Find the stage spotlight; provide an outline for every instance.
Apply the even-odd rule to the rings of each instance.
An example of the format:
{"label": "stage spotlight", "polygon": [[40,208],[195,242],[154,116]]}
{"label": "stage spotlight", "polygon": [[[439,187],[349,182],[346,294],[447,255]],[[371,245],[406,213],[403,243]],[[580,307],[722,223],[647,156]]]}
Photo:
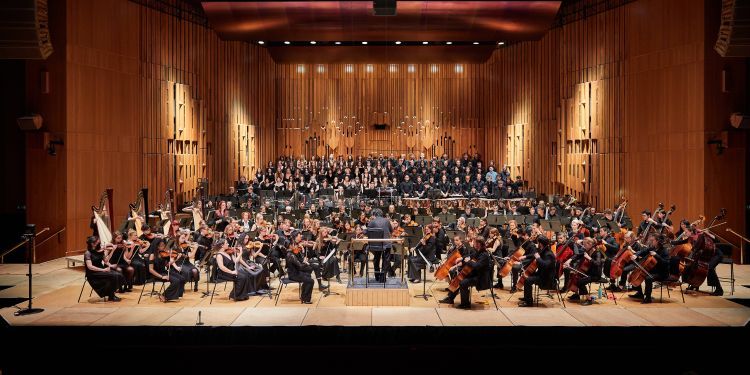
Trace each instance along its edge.
{"label": "stage spotlight", "polygon": [[258,41],[258,44],[262,45],[266,42],[263,41]]}
{"label": "stage spotlight", "polygon": [[480,43],[478,42],[473,42],[474,45],[478,45]]}
{"label": "stage spotlight", "polygon": [[289,45],[290,43],[290,41],[284,41],[284,44]]}
{"label": "stage spotlight", "polygon": [[426,45],[430,42],[425,41],[422,42],[423,45]]}
{"label": "stage spotlight", "polygon": [[401,41],[396,41],[395,43],[396,45],[400,45],[401,43]]}
{"label": "stage spotlight", "polygon": [[316,43],[316,41],[310,41],[310,44],[315,45]]}
{"label": "stage spotlight", "polygon": [[453,42],[449,41],[445,43],[448,45],[451,45],[452,43]]}

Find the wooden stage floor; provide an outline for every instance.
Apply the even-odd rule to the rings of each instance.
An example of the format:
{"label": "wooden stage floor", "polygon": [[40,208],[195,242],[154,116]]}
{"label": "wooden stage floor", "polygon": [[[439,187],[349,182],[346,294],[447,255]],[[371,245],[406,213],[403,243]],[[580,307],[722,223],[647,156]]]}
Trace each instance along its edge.
{"label": "wooden stage floor", "polygon": [[[217,289],[218,294],[210,306],[208,299],[190,291],[179,302],[161,303],[157,298],[144,296],[140,305],[136,305],[139,287],[133,292],[119,295],[124,299],[118,303],[105,303],[95,297],[87,298],[90,290],[87,284],[81,303],[76,301],[83,281],[83,267],[67,268],[63,258],[34,266],[34,306],[44,308],[44,313],[21,317],[14,316],[15,307],[1,308],[0,315],[13,326],[194,326],[200,311],[204,323],[209,326],[369,326],[430,327],[467,326],[634,327],[696,327],[745,326],[750,319],[750,309],[731,299],[750,299],[750,278],[750,265],[735,266],[736,288],[734,295],[729,296],[729,286],[725,285],[726,295],[720,298],[706,295],[685,294],[685,304],[681,301],[679,290],[673,290],[669,299],[665,291],[663,303],[658,302],[658,290],[654,291],[655,303],[643,305],[618,292],[617,306],[610,298],[585,308],[569,302],[565,309],[555,301],[543,297],[540,307],[516,308],[517,294],[510,302],[508,289],[497,292],[497,311],[488,291],[474,292],[472,310],[461,310],[436,302],[445,296],[446,282],[427,282],[433,296],[427,300],[412,298],[410,307],[349,307],[345,306],[346,275],[342,274],[343,284],[332,282],[332,290],[343,294],[325,297],[315,288],[312,305],[300,305],[296,285],[285,288],[276,307],[272,298],[255,296],[244,302],[231,302],[221,284]],[[7,287],[0,291],[0,298],[25,298],[27,294],[26,264],[6,264],[0,266],[0,286]],[[410,284],[410,294],[415,295],[422,292],[422,284]],[[728,276],[729,266],[719,265],[719,276]],[[199,291],[205,290],[205,283],[201,283]],[[25,307],[26,301],[16,306]],[[275,278],[271,286],[278,285]]]}

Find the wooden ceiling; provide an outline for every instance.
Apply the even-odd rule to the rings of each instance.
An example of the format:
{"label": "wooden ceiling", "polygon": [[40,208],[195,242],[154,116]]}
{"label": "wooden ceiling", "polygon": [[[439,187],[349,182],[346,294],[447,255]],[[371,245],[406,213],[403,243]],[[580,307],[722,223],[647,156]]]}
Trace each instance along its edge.
{"label": "wooden ceiling", "polygon": [[263,41],[276,62],[354,62],[358,61],[381,62],[439,62],[446,61],[481,62],[487,59],[500,42],[508,43],[541,38],[548,30],[560,6],[561,1],[397,1],[397,16],[374,16],[372,1],[265,1],[223,2],[205,1],[201,4],[213,28],[223,40]]}

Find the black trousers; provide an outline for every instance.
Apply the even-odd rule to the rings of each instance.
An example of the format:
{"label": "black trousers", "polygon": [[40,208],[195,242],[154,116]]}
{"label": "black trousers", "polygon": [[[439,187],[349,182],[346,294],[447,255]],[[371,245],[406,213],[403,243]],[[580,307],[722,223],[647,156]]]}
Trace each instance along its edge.
{"label": "black trousers", "polygon": [[578,288],[578,294],[581,295],[587,295],[590,293],[589,292],[586,286],[592,282],[599,281],[601,277],[587,276],[586,277],[582,277],[579,279],[577,284]]}
{"label": "black trousers", "polygon": [[[459,285],[459,292],[461,299],[461,305],[467,306],[471,304],[471,298],[470,287],[478,285],[479,277],[469,277],[462,280]],[[456,294],[455,292],[449,292],[449,296],[451,299],[455,298]]]}
{"label": "black trousers", "polygon": [[289,280],[300,282],[301,294],[301,302],[310,302],[311,300],[314,283],[314,281],[310,275],[298,275],[295,277],[290,277]]}
{"label": "black trousers", "polygon": [[540,285],[542,279],[538,276],[534,275],[533,276],[527,277],[524,285],[524,299],[529,303],[533,303],[533,285]]}
{"label": "black trousers", "polygon": [[511,287],[516,287],[517,282],[520,276],[520,273],[522,269],[522,265],[520,262],[516,262],[512,267],[511,274]]}
{"label": "black trousers", "polygon": [[711,259],[708,264],[709,269],[707,275],[707,285],[710,286],[717,287],[717,289],[721,289],[720,282],[716,270],[716,268],[720,262],[723,256],[724,255],[718,249]]}

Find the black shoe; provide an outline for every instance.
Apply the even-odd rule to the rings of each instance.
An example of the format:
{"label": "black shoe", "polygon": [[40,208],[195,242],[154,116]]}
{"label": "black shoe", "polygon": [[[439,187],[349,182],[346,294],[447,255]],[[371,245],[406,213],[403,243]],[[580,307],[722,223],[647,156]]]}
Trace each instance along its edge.
{"label": "black shoe", "polygon": [[622,292],[622,289],[618,286],[613,286],[613,288],[609,291],[616,292]]}
{"label": "black shoe", "polygon": [[504,287],[502,283],[497,283],[493,285],[493,288],[498,289],[503,289]]}
{"label": "black shoe", "polygon": [[592,304],[592,303],[591,299],[585,299],[580,302],[581,307],[582,306],[588,306]]}
{"label": "black shoe", "polygon": [[342,282],[341,278],[339,277],[337,277],[336,280],[340,285]]}
{"label": "black shoe", "polygon": [[712,293],[710,294],[713,296],[721,296],[725,293],[724,292],[722,288],[718,288]]}
{"label": "black shoe", "polygon": [[421,283],[421,279],[414,279],[416,280],[412,281],[414,283]]}
{"label": "black shoe", "polygon": [[471,309],[471,305],[469,304],[464,304],[462,303],[457,306],[456,307],[460,309]]}
{"label": "black shoe", "polygon": [[446,297],[438,301],[439,303],[448,304],[452,304],[454,303],[454,299],[449,297]]}
{"label": "black shoe", "polygon": [[269,290],[264,289],[260,289],[256,291],[256,295],[264,295],[269,293]]}
{"label": "black shoe", "polygon": [[528,301],[524,299],[518,302],[518,307],[532,307],[533,305],[533,303]]}
{"label": "black shoe", "polygon": [[312,304],[312,302],[310,301],[302,301],[302,304]]}
{"label": "black shoe", "polygon": [[639,292],[637,292],[634,294],[628,295],[629,298],[638,299],[642,299],[644,297],[643,293]]}
{"label": "black shoe", "polygon": [[511,287],[510,292],[511,293],[515,293],[517,292],[517,288],[514,286],[515,287]]}
{"label": "black shoe", "polygon": [[111,296],[113,297],[109,298],[109,301],[113,302],[117,302],[121,301],[121,298],[120,298],[116,296]]}
{"label": "black shoe", "polygon": [[643,304],[648,304],[652,303],[652,301],[651,297],[647,297],[645,298],[640,302]]}
{"label": "black shoe", "polygon": [[566,293],[568,289],[566,288],[568,287],[562,287],[564,288],[560,289],[560,293]]}
{"label": "black shoe", "polygon": [[442,291],[446,292],[450,292],[450,289],[447,287]]}
{"label": "black shoe", "polygon": [[319,291],[326,291],[327,289],[326,287],[321,285],[320,287],[319,285]]}
{"label": "black shoe", "polygon": [[572,294],[574,295],[569,296],[567,299],[571,301],[576,301],[580,300],[580,295],[576,294]]}

